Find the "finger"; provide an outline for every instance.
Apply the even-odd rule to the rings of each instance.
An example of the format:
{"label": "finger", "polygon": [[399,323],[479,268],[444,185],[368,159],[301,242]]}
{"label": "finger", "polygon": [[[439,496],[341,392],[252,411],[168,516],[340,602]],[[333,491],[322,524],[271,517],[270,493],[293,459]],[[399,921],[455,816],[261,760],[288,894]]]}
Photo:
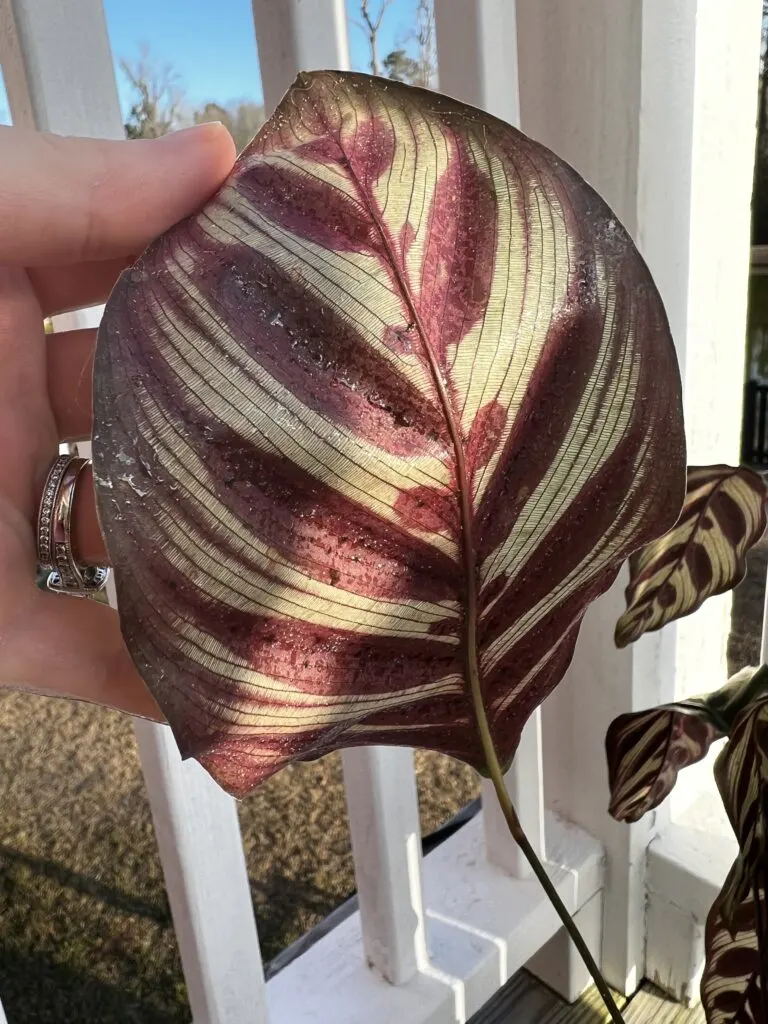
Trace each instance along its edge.
{"label": "finger", "polygon": [[92,472],[92,468],[89,464],[82,471],[78,478],[72,512],[72,543],[73,553],[78,564],[93,566],[105,566],[110,564],[98,517]]}
{"label": "finger", "polygon": [[[60,442],[77,441],[90,437],[92,421],[92,368],[96,337],[94,328],[47,335],[47,364],[49,396]],[[91,465],[82,470],[77,482],[72,516],[73,548],[78,564],[95,565],[108,565],[105,544],[101,533],[97,512]]]}
{"label": "finger", "polygon": [[234,143],[223,125],[205,124],[155,140],[112,141],[68,138],[11,127],[0,127],[0,262],[39,267],[55,264],[71,264],[114,258],[143,250],[148,242],[179,220],[195,211],[225,179],[235,159]]}
{"label": "finger", "polygon": [[90,438],[92,427],[92,377],[96,335],[96,329],[83,329],[46,335],[46,364],[48,393],[60,443]]}
{"label": "finger", "polygon": [[39,307],[25,273],[18,268],[0,266],[0,449],[0,497],[31,518],[35,510],[36,489],[42,487],[44,477],[51,460],[55,456],[57,443],[55,422],[49,406],[46,388],[46,349]]}
{"label": "finger", "polygon": [[32,268],[28,271],[44,317],[50,316],[103,303],[108,297],[121,272],[134,261],[138,253],[112,259],[65,266]]}
{"label": "finger", "polygon": [[3,682],[7,685],[53,696],[73,698],[97,703],[149,719],[163,721],[162,713],[137,671],[122,640],[117,615],[111,608],[99,602],[43,592],[34,588],[35,592],[20,603],[20,613],[13,618],[3,638],[2,649]]}

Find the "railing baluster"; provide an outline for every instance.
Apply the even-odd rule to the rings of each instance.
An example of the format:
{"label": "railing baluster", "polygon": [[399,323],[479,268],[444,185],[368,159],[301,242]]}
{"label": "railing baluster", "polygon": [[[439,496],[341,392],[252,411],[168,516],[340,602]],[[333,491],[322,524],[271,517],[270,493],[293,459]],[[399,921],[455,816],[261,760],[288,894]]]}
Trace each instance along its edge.
{"label": "railing baluster", "polygon": [[124,134],[113,65],[101,0],[0,0],[0,61],[14,125],[71,135],[122,139]]}
{"label": "railing baluster", "polygon": [[519,126],[520,116],[517,56],[516,9],[515,0],[434,0],[434,5],[440,91],[479,107],[515,126]]}
{"label": "railing baluster", "polygon": [[[527,837],[539,858],[543,858],[545,853],[544,840],[543,784],[542,771],[541,716],[538,708],[525,726],[513,764],[505,776],[506,787]],[[491,862],[520,878],[532,877],[532,870],[517,844],[511,837],[507,823],[501,811],[493,786],[487,779],[482,782],[482,797],[486,855]]]}
{"label": "railing baluster", "polygon": [[152,811],[152,815],[194,1020],[200,1024],[267,1024],[265,986],[245,860],[235,802],[218,788],[200,765],[193,761],[183,762],[169,728],[137,720],[135,730]]}
{"label": "railing baluster", "polygon": [[328,68],[340,70],[349,68],[346,14],[344,0],[252,0],[252,4],[266,112],[270,114],[295,78],[298,72]]}
{"label": "railing baluster", "polygon": [[427,964],[427,957],[421,885],[421,841],[413,756],[411,749],[385,747],[367,747],[343,751],[344,778],[362,923],[364,949],[368,961],[392,984],[404,983]]}
{"label": "railing baluster", "polygon": [[[193,1014],[198,1024],[267,1024],[265,988],[249,885],[234,801],[217,787],[196,763],[183,763],[169,728],[140,720],[135,728]],[[101,0],[0,0],[0,55],[14,124],[67,134],[107,138],[124,137],[112,59]],[[94,325],[99,311],[87,310],[56,317],[55,328],[62,330]],[[77,446],[87,458],[91,445]]]}
{"label": "railing baluster", "polygon": [[[482,108],[514,125],[519,125],[520,118],[517,63],[516,13],[514,0],[435,0],[435,11],[440,89],[448,94]],[[540,714],[537,710],[525,728],[514,763],[505,780],[524,829],[538,855],[543,856],[543,802],[541,734]],[[531,870],[511,836],[500,810],[491,784],[485,781],[482,786],[487,857],[494,863],[521,878],[530,877]]]}

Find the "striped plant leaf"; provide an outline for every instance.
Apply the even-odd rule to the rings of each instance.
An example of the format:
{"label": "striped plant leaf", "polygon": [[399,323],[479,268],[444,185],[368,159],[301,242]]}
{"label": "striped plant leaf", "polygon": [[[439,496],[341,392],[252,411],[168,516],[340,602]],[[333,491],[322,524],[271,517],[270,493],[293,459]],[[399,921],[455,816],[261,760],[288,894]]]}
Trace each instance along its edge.
{"label": "striped plant leaf", "polygon": [[491,116],[433,93],[352,73],[302,74],[206,208],[162,237],[122,277],[108,303],[96,354],[94,463],[101,520],[116,573],[122,626],[129,651],[168,717],[184,754],[196,756],[229,791],[239,795],[292,759],[318,756],[339,746],[370,743],[419,744],[485,766],[468,689],[478,679],[499,756],[511,758],[526,718],[563,676],[587,605],[610,585],[627,554],[674,524],[684,495],[684,449],[678,369],[661,300],[637,251],[611,212],[575,172],[548,151]]}
{"label": "striped plant leaf", "polygon": [[706,467],[688,467],[685,504],[679,519],[672,530],[635,552],[629,560],[630,582],[626,591],[627,608],[616,625],[615,636],[616,646],[623,647],[639,638],[643,633],[655,630],[698,609],[708,597],[729,591],[742,580],[746,571],[746,553],[763,535],[766,525],[766,484],[758,474],[748,469],[718,465]]}
{"label": "striped plant leaf", "polygon": [[679,704],[670,704],[647,710],[620,716],[611,723],[606,735],[606,749],[610,794],[609,813],[618,821],[635,822],[662,802],[674,787],[680,770],[705,758],[712,743],[725,735],[709,712],[705,703],[693,699]]}
{"label": "striped plant leaf", "polygon": [[721,689],[698,697],[620,716],[611,723],[606,735],[606,749],[611,800],[608,812],[619,821],[634,822],[663,801],[675,785],[679,770],[704,759],[713,742],[731,734],[743,713],[768,698],[768,666],[746,668],[733,675]]}
{"label": "striped plant leaf", "polygon": [[721,915],[727,926],[732,925],[736,909],[750,891],[760,865],[764,865],[768,854],[766,830],[768,826],[768,699],[764,695],[742,711],[735,723],[729,740],[715,762],[714,774],[727,813],[739,843],[739,856],[723,892],[721,903]]}
{"label": "striped plant leaf", "polygon": [[[726,924],[722,914],[722,894],[718,897],[709,914],[705,930],[706,962],[701,984],[701,998],[708,1024],[764,1024],[768,1019],[768,904],[766,900],[766,869],[763,863],[759,876],[734,909],[731,924]],[[737,869],[735,864],[722,892],[727,890]]]}

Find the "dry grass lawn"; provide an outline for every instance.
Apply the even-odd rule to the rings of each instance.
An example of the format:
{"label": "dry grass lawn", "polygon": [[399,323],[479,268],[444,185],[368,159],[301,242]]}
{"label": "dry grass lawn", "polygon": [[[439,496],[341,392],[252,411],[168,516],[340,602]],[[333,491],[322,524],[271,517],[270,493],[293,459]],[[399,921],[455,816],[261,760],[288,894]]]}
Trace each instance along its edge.
{"label": "dry grass lawn", "polygon": [[[10,1024],[142,1022],[170,1024],[189,1020],[181,969],[130,721],[114,713],[85,705],[5,692],[0,698],[0,994]],[[265,959],[269,959],[349,896],[354,885],[339,758],[335,754],[315,764],[295,765],[261,787],[239,807],[254,902]],[[417,754],[423,829],[430,832],[476,795],[475,775],[466,766],[437,755]]]}

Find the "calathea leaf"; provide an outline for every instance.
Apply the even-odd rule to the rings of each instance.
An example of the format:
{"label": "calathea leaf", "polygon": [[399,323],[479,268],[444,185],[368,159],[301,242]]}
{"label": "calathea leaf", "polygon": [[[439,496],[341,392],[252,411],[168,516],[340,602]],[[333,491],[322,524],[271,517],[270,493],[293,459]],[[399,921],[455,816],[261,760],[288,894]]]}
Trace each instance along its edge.
{"label": "calathea leaf", "polygon": [[765,866],[768,853],[766,834],[768,821],[768,698],[763,694],[741,712],[736,721],[729,740],[715,761],[714,774],[725,807],[739,843],[739,857],[723,890],[720,913],[726,925],[732,928],[736,909],[749,892],[760,868]]}
{"label": "calathea leaf", "polygon": [[609,813],[618,820],[634,822],[663,801],[675,785],[679,770],[704,759],[713,742],[728,735],[743,711],[757,701],[768,698],[768,665],[757,669],[750,666],[737,673],[719,690],[694,698],[620,716],[611,723],[606,735],[606,750],[611,798]]}
{"label": "calathea leaf", "polygon": [[705,703],[692,700],[620,716],[611,723],[606,735],[606,750],[611,798],[608,812],[619,821],[634,822],[663,801],[674,787],[680,769],[696,763],[705,757],[712,743],[724,735],[708,711]]}
{"label": "calathea leaf", "polygon": [[687,488],[684,509],[673,529],[634,553],[629,561],[630,581],[626,591],[627,609],[618,621],[615,632],[616,645],[624,647],[646,632],[655,630],[698,609],[708,597],[729,591],[743,579],[746,569],[746,553],[764,534],[766,523],[766,485],[758,474],[748,469],[719,465],[707,467],[690,467],[687,472]]}
{"label": "calathea leaf", "polygon": [[94,462],[101,519],[116,572],[121,621],[128,648],[172,725],[183,753],[198,757],[227,789],[239,795],[289,761],[353,744],[390,743],[431,747],[484,767],[468,685],[478,677],[501,760],[513,756],[525,719],[564,675],[586,605],[610,585],[627,554],[674,524],[684,495],[684,447],[678,370],[662,304],[644,263],[615,217],[570,167],[502,122],[446,97],[359,75],[321,72],[300,76],[215,198],[152,245],[120,280],[107,306],[96,355]]}
{"label": "calathea leaf", "polygon": [[735,864],[723,890],[710,911],[705,929],[706,962],[701,984],[701,997],[708,1024],[763,1024],[768,1018],[768,905],[766,901],[766,876],[765,865],[730,914],[730,922],[726,924],[722,912],[723,895],[732,885],[732,878],[737,869]]}

